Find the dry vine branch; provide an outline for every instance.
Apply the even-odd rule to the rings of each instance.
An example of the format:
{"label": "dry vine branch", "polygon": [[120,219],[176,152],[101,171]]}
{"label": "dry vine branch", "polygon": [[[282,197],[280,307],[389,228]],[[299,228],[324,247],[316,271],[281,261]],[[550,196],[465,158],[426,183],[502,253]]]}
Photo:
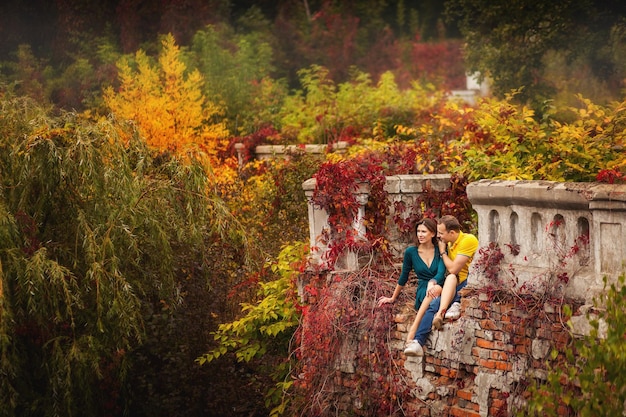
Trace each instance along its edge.
{"label": "dry vine branch", "polygon": [[388,308],[376,308],[376,301],[382,294],[391,291],[395,282],[389,276],[389,271],[376,270],[373,256],[365,267],[353,272],[335,275],[331,283],[321,291],[318,301],[304,315],[301,351],[301,371],[297,386],[304,399],[298,414],[327,415],[332,411],[346,408],[346,397],[351,399],[351,407],[372,416],[387,415],[404,415],[402,408],[402,398],[408,391],[408,385],[402,370],[398,366],[393,356],[394,352],[390,347],[391,328],[394,324],[392,310]]}

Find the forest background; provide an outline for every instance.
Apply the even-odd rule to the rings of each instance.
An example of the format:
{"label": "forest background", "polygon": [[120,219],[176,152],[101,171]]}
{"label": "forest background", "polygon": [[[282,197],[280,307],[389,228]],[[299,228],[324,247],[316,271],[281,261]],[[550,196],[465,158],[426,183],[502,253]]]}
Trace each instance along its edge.
{"label": "forest background", "polygon": [[[469,227],[476,227],[462,196],[465,182],[483,178],[545,179],[563,181],[622,181],[624,173],[624,83],[626,79],[626,7],[621,2],[567,1],[547,5],[529,1],[211,1],[8,1],[0,4],[1,216],[0,354],[2,415],[187,416],[264,415],[306,403],[308,391],[285,382],[296,370],[298,328],[306,311],[293,292],[294,278],[305,269],[308,235],[307,208],[301,185],[308,177],[333,186],[318,190],[315,202],[335,216],[337,228],[354,208],[350,190],[361,180],[377,185],[386,174],[454,173],[454,200],[439,195],[441,210],[464,216]],[[308,155],[297,151],[286,161],[257,162],[251,159],[253,147],[260,144],[334,144],[341,140],[351,144],[347,154]],[[472,106],[448,98],[450,91],[464,88],[467,72],[487,75],[493,95]],[[367,222],[370,249],[384,253],[384,193],[372,194]],[[244,143],[244,161],[238,161],[233,144]],[[345,235],[335,253],[355,242]],[[411,207],[409,220],[427,213]]]}

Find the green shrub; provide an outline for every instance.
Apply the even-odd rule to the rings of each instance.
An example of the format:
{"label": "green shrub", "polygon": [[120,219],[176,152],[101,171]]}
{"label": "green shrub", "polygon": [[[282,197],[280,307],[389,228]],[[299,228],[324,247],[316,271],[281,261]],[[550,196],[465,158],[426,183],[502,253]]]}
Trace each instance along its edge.
{"label": "green shrub", "polygon": [[553,351],[547,379],[542,382],[535,382],[530,389],[531,396],[526,411],[517,415],[556,416],[567,415],[587,417],[598,416],[623,416],[626,399],[626,289],[624,276],[621,276],[617,283],[609,284],[605,278],[605,292],[596,299],[595,308],[586,314],[591,326],[589,334],[574,339],[574,343],[563,352]]}

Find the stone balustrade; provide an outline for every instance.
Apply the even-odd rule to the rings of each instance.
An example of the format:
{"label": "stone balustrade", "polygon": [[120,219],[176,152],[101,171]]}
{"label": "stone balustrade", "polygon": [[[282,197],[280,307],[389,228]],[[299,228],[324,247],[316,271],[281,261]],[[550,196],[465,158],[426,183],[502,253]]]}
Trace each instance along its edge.
{"label": "stone balustrade", "polygon": [[[626,257],[626,248],[623,242],[623,232],[626,225],[626,185],[617,185],[598,183],[566,183],[542,181],[506,181],[482,180],[468,185],[467,190],[468,197],[478,215],[478,238],[482,249],[492,242],[497,243],[505,256],[501,265],[510,265],[509,269],[515,272],[516,285],[520,286],[527,282],[540,279],[557,279],[555,274],[567,272],[569,281],[565,287],[565,296],[590,302],[592,297],[604,288],[603,277],[615,279],[624,272],[624,261]],[[477,273],[472,284],[479,287],[485,283],[485,277]]]}
{"label": "stone balustrade", "polygon": [[[623,243],[623,230],[626,225],[626,185],[617,185],[597,183],[564,183],[544,181],[517,181],[483,180],[468,184],[467,196],[478,216],[478,237],[481,249],[488,248],[491,242],[497,244],[504,255],[502,265],[509,265],[503,272],[509,274],[508,281],[520,288],[526,283],[557,279],[557,275],[566,272],[565,296],[590,302],[592,297],[602,290],[604,276],[614,279],[624,271],[626,247]],[[391,220],[395,201],[403,201],[409,207],[426,187],[442,191],[449,188],[449,174],[435,175],[401,175],[387,177],[386,190],[388,194]],[[312,263],[323,268],[324,256],[329,247],[319,239],[328,225],[328,216],[324,209],[314,206],[312,199],[315,188],[315,178],[302,183],[309,206],[309,225]],[[362,220],[370,189],[367,184],[362,184],[355,193],[361,205],[353,224],[358,235],[365,235]],[[407,243],[390,219],[388,223],[388,238],[396,255],[400,257]],[[358,254],[349,253],[335,266],[335,270],[354,270],[358,268]],[[475,270],[469,282],[473,286],[487,285],[486,277]]]}
{"label": "stone balustrade", "polygon": [[[343,154],[349,146],[348,142],[344,141],[339,141],[330,145],[324,144],[303,144],[281,145],[259,145],[254,148],[254,157],[259,160],[265,160],[273,158],[287,158],[290,153],[299,151],[315,155],[322,155],[328,152],[333,152]],[[242,143],[235,143],[234,148],[237,153],[239,167],[242,168],[244,164],[244,151],[245,145]]]}
{"label": "stone balustrade", "polygon": [[[432,174],[430,175],[399,175],[387,177],[385,189],[388,194],[390,213],[388,219],[388,238],[391,243],[393,251],[399,258],[409,242],[405,241],[392,220],[394,214],[394,203],[401,201],[409,207],[414,203],[418,195],[428,187],[436,191],[443,191],[448,189],[450,185],[450,174]],[[329,247],[321,239],[325,229],[329,228],[327,212],[313,203],[313,197],[316,185],[316,181],[312,178],[303,183],[303,187],[308,203],[308,209],[310,240],[310,244],[313,249],[311,253],[311,263],[323,269],[325,264],[325,254]],[[365,230],[362,221],[369,194],[369,184],[361,184],[355,192],[357,200],[360,205],[358,212],[352,226],[357,232],[357,236],[364,236]],[[356,270],[358,266],[358,254],[348,253],[335,264],[335,270]]]}

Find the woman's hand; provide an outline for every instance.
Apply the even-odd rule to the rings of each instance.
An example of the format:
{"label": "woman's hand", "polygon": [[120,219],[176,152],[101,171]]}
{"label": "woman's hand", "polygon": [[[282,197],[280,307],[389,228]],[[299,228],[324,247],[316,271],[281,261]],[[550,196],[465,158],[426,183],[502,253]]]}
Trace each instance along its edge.
{"label": "woman's hand", "polygon": [[378,301],[377,305],[379,307],[385,304],[389,303],[393,303],[395,300],[391,297],[381,297]]}
{"label": "woman's hand", "polygon": [[432,298],[436,298],[440,296],[442,292],[442,288],[440,285],[436,284],[434,285],[429,285],[429,287],[427,290],[427,295]]}

